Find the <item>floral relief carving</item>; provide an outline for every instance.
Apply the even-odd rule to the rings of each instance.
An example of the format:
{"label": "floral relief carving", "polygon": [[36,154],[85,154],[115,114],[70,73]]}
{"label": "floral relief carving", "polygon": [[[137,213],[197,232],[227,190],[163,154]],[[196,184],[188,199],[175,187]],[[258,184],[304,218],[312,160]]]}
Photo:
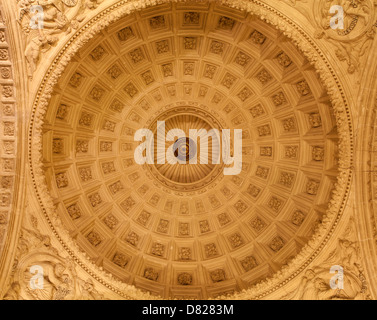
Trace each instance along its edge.
{"label": "floral relief carving", "polygon": [[242,260],[241,259],[241,264],[245,271],[247,272],[253,269],[258,265],[256,260],[255,257],[251,256],[247,256],[247,257]]}
{"label": "floral relief carving", "polygon": [[346,63],[348,73],[352,74],[360,70],[360,66],[365,63],[367,54],[370,50],[373,40],[376,34],[377,28],[375,9],[377,4],[374,0],[354,1],[342,1],[339,3],[335,3],[342,6],[344,14],[343,24],[344,23],[343,29],[331,29],[330,22],[332,16],[329,12],[330,8],[333,4],[333,2],[321,0],[317,5],[313,6],[314,15],[315,19],[314,22],[316,29],[314,36],[318,39],[324,39],[332,46],[336,56],[340,61]]}
{"label": "floral relief carving", "polygon": [[118,31],[117,35],[119,40],[123,42],[128,40],[134,36],[134,35],[133,31],[131,27],[126,27]]}
{"label": "floral relief carving", "polygon": [[130,244],[134,246],[137,246],[139,241],[140,237],[139,235],[132,231],[129,233],[128,234],[126,238],[126,241]]}
{"label": "floral relief carving", "polygon": [[184,24],[191,25],[195,25],[199,24],[200,14],[199,12],[185,12],[184,15]]}
{"label": "floral relief carving", "polygon": [[[361,261],[360,243],[357,240],[355,222],[354,217],[351,217],[343,233],[337,240],[335,249],[329,253],[321,264],[317,264],[306,269],[305,273],[297,287],[282,297],[282,299],[308,299],[310,294],[310,299],[317,300],[367,300],[371,299],[365,275],[365,271]],[[343,277],[343,288],[339,288],[335,290],[330,287],[330,278],[334,275],[328,272],[333,265],[338,265],[342,267],[344,271]]]}
{"label": "floral relief carving", "polygon": [[122,268],[125,268],[128,263],[129,259],[128,260],[127,256],[122,253],[116,252],[118,253],[115,253],[112,259],[112,260],[114,263]]}
{"label": "floral relief carving", "polygon": [[[10,276],[9,286],[3,298],[5,300],[104,300],[104,294],[97,290],[97,286],[91,277],[84,281],[78,273],[76,265],[72,259],[61,254],[52,244],[50,236],[42,233],[39,228],[39,221],[35,216],[29,215],[31,222],[28,221],[23,223],[19,240],[16,250],[16,256]],[[29,271],[30,267],[37,264],[44,269],[44,289],[35,290],[31,286],[31,279],[32,275]],[[98,245],[99,235],[92,232],[88,234],[88,240],[94,245]]]}
{"label": "floral relief carving", "polygon": [[181,247],[180,249],[179,247],[179,252],[178,254],[179,260],[191,260],[192,254],[191,248],[187,247]]}
{"label": "floral relief carving", "polygon": [[112,214],[108,214],[110,215],[107,215],[103,221],[104,221],[104,222],[111,230],[115,228],[119,222],[119,220]]}
{"label": "floral relief carving", "polygon": [[178,231],[179,229],[179,235],[184,236],[190,235],[189,234],[189,223],[186,223],[180,222],[179,225]]}
{"label": "floral relief carving", "polygon": [[188,50],[195,50],[197,46],[197,38],[193,37],[185,37],[183,38],[184,42],[184,48]]}
{"label": "floral relief carving", "polygon": [[211,279],[214,283],[224,281],[226,278],[225,271],[222,269],[216,269],[212,271],[211,270],[210,275]]}
{"label": "floral relief carving", "polygon": [[184,273],[179,274],[177,280],[180,285],[191,285],[193,280],[192,277],[192,275],[186,272]]}

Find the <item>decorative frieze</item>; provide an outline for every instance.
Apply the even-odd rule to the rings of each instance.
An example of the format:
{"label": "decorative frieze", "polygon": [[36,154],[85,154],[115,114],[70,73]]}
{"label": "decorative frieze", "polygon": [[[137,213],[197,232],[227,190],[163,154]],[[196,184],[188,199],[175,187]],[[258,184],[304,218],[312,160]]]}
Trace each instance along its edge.
{"label": "decorative frieze", "polygon": [[180,285],[191,285],[193,280],[192,277],[192,275],[186,272],[179,274],[177,280]]}
{"label": "decorative frieze", "polygon": [[199,12],[185,12],[183,21],[184,25],[197,25],[199,24],[200,14]]}

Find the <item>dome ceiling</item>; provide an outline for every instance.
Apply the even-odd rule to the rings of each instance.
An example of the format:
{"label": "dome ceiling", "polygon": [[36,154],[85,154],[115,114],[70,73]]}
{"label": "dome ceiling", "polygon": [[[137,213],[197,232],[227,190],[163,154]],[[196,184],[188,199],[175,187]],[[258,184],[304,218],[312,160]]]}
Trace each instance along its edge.
{"label": "dome ceiling", "polygon": [[[67,68],[54,90],[45,119],[43,156],[47,181],[62,223],[81,249],[97,264],[120,280],[163,297],[182,297],[206,298],[241,290],[277,272],[294,257],[309,240],[326,211],[337,174],[337,133],[329,99],[314,70],[292,42],[271,26],[252,16],[239,11],[214,5],[193,5],[175,4],[146,9],[128,16],[110,26],[81,49]],[[149,128],[155,133],[157,121],[166,121],[166,128],[197,129],[242,129],[243,154],[241,174],[233,176],[223,176],[223,165],[204,164],[190,165],[137,165],[134,160],[134,151],[139,143],[134,141],[134,133],[141,128]],[[189,140],[179,141],[183,152],[192,151]]]}

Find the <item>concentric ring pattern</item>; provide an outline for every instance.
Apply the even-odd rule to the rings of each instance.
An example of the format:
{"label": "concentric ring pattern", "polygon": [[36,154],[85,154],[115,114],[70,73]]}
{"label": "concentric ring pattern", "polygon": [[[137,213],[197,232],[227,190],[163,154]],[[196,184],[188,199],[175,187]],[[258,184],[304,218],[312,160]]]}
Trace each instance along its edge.
{"label": "concentric ring pattern", "polygon": [[[81,248],[97,264],[121,280],[163,297],[178,297],[207,298],[244,289],[278,271],[296,255],[307,242],[326,211],[337,174],[337,132],[330,101],[317,75],[306,59],[284,35],[259,19],[236,10],[211,4],[182,4],[162,5],[133,14],[110,26],[81,49],[70,64],[56,86],[46,115],[43,152],[46,177],[62,223]],[[134,133],[141,128],[156,128],[156,120],[165,120],[168,127],[181,126],[185,131],[190,125],[211,128],[242,129],[243,154],[241,174],[224,177],[222,165],[175,165],[170,168],[154,165],[137,165],[134,160],[134,151],[139,142],[134,142]]]}

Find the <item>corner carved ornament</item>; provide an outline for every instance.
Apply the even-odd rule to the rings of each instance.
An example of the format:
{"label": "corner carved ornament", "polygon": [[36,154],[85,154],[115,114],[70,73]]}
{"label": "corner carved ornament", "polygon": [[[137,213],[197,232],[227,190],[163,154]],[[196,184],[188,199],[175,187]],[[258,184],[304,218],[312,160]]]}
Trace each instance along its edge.
{"label": "corner carved ornament", "polygon": [[[312,38],[303,30],[279,11],[266,4],[256,0],[246,1],[225,0],[220,3],[224,5],[251,13],[273,25],[291,39],[302,51],[318,72],[325,87],[331,98],[339,134],[339,173],[327,211],[321,223],[316,230],[313,237],[295,258],[272,277],[248,289],[230,296],[219,298],[248,299],[261,299],[282,287],[306,269],[328,243],[342,217],[346,202],[350,189],[353,164],[353,131],[349,107],[341,82],[331,65]],[[42,149],[42,130],[44,119],[54,87],[72,58],[79,49],[103,29],[123,17],[137,10],[168,2],[167,0],[157,1],[150,1],[147,6],[146,1],[136,1],[130,2],[122,0],[104,10],[89,21],[73,35],[61,51],[57,55],[44,77],[35,98],[33,106],[28,140],[30,172],[32,181],[41,210],[55,237],[67,251],[73,260],[98,282],[104,285],[118,295],[127,299],[152,299],[156,298],[116,279],[101,268],[95,265],[70,237],[68,232],[64,228],[57,214],[45,180],[41,153]]]}
{"label": "corner carved ornament", "polygon": [[[299,285],[281,298],[285,300],[364,300],[371,300],[363,266],[360,264],[361,258],[361,250],[357,241],[355,219],[353,215],[349,219],[348,223],[344,231],[337,240],[335,248],[327,255],[320,265],[311,266],[305,270],[304,274],[300,280]],[[344,285],[343,289],[332,289],[329,284],[332,276],[329,272],[330,268],[336,265],[340,265],[344,271],[343,277]]]}
{"label": "corner carved ornament", "polygon": [[[296,9],[305,15],[310,23],[311,22],[316,30],[314,36],[317,39],[322,39],[326,40],[326,45],[332,47],[335,54],[338,60],[347,64],[347,70],[349,74],[353,74],[362,70],[361,66],[366,63],[367,57],[370,50],[377,31],[377,18],[376,14],[377,0],[317,0],[313,1],[303,0],[278,0],[283,1]],[[333,29],[330,26],[330,19],[334,14],[330,14],[330,8],[336,5],[343,7],[344,17],[344,29]]]}
{"label": "corner carved ornament", "polygon": [[[25,55],[28,69],[28,75],[31,79],[41,58],[41,55],[57,44],[62,35],[69,35],[79,28],[81,23],[86,18],[85,12],[89,10],[95,10],[105,0],[38,0],[17,0],[18,14],[17,18],[26,39]],[[43,28],[39,26],[41,14],[41,8],[43,11]]]}

